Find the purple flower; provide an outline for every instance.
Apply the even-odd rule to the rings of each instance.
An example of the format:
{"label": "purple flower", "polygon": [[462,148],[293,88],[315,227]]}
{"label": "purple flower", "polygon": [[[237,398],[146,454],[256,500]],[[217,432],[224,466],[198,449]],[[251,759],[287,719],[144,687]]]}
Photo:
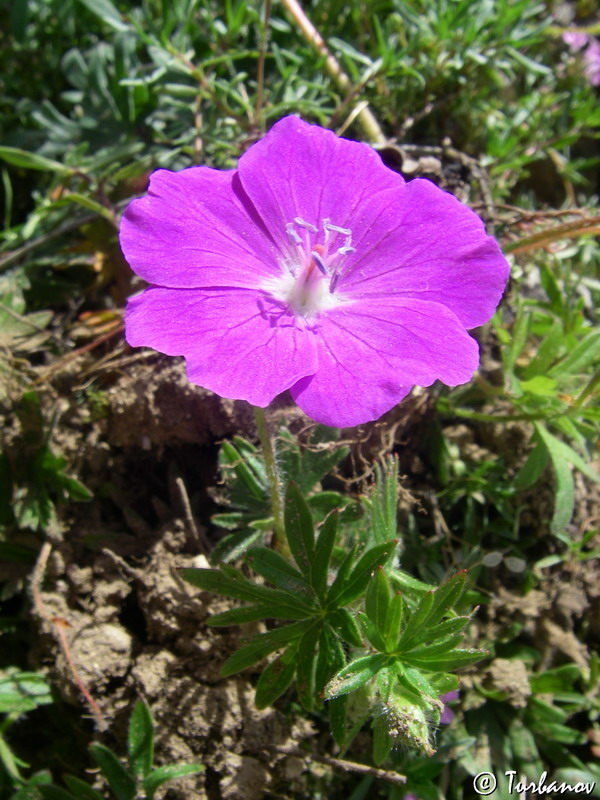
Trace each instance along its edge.
{"label": "purple flower", "polygon": [[236,170],[222,171],[197,166],[175,173],[160,169],[152,175],[148,195],[129,204],[121,224],[121,247],[133,270],[152,285],[128,303],[125,321],[127,342],[133,346],[149,346],[169,355],[185,355],[189,380],[228,398],[243,399],[263,408],[287,388],[305,414],[331,426],[350,426],[376,419],[406,396],[414,385],[428,386],[438,379],[452,386],[468,382],[478,365],[478,345],[466,330],[483,324],[492,316],[506,285],[509,269],[495,241],[485,233],[481,220],[468,208],[424,178],[405,183],[402,177],[384,166],[376,152],[366,145],[336,137],[332,132],[290,116],[278,122],[266,136],[243,155]]}
{"label": "purple flower", "polygon": [[595,38],[585,33],[566,31],[562,36],[563,40],[569,47],[572,52],[577,52],[581,50],[585,47],[582,57],[584,74],[592,86],[600,86],[600,42]]}
{"label": "purple flower", "polygon": [[573,31],[567,31],[562,34],[563,40],[568,46],[571,51],[576,52],[580,50],[588,44],[589,37],[586,33]]}
{"label": "purple flower", "polygon": [[590,40],[590,42],[583,55],[584,69],[584,73],[592,86],[600,86],[600,42],[595,38]]}
{"label": "purple flower", "polygon": [[459,697],[459,690],[453,690],[439,697],[439,699],[445,705],[440,717],[440,724],[445,725],[450,724],[454,718],[454,713],[448,704],[453,701],[457,700]]}

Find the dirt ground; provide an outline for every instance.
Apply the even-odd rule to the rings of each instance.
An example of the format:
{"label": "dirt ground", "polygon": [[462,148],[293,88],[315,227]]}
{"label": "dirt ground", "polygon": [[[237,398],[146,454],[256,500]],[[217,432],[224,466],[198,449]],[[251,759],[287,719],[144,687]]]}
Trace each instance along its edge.
{"label": "dirt ground", "polygon": [[[95,722],[99,737],[122,752],[131,707],[139,696],[148,700],[156,723],[156,763],[202,762],[205,773],[167,786],[160,796],[171,800],[198,799],[257,800],[262,797],[305,796],[318,774],[326,784],[326,769],[298,755],[298,749],[335,756],[335,748],[319,719],[308,720],[286,703],[259,712],[252,701],[257,670],[221,680],[219,666],[256,627],[213,629],[205,625],[208,616],[228,608],[230,602],[192,588],[179,577],[179,568],[208,565],[204,551],[218,535],[209,518],[217,509],[213,497],[220,480],[217,467],[218,441],[235,433],[255,437],[250,407],[221,399],[187,382],[182,361],[147,354],[134,366],[105,377],[94,415],[69,387],[76,372],[55,382],[54,392],[45,392],[46,411],[58,406],[52,446],[74,464],[77,476],[93,492],[94,500],[60,509],[48,556],[30,614],[36,645],[29,655],[30,667],[46,671],[66,702],[84,711],[87,706],[73,676],[73,665],[102,714],[104,724]],[[517,617],[541,654],[545,668],[570,660],[588,669],[589,654],[578,636],[584,618],[595,640],[599,638],[600,585],[592,561],[566,564],[560,580],[550,578],[524,597],[498,582],[492,603],[477,619],[482,636],[495,637]],[[357,469],[375,450],[395,448],[401,455],[402,482],[401,514],[420,504],[422,513],[434,516],[423,501],[423,467],[410,442],[426,422],[430,400],[422,392],[379,424],[353,432],[362,445],[348,469]],[[529,691],[527,675],[518,662],[496,659],[487,665],[487,684],[506,692],[508,700],[516,709],[525,705]],[[501,445],[492,426],[448,426],[447,437],[475,457]],[[576,529],[582,530],[599,511],[599,494],[580,479]],[[15,416],[5,417],[5,445],[14,458],[23,434]],[[510,437],[502,430],[503,446],[522,460],[526,433],[516,425]],[[543,517],[544,493],[532,494],[527,512],[533,520]],[[359,738],[353,758],[368,760]],[[70,665],[62,640],[66,637],[70,652]],[[300,412],[288,410],[292,424]],[[13,579],[17,582],[25,578],[26,568]]]}

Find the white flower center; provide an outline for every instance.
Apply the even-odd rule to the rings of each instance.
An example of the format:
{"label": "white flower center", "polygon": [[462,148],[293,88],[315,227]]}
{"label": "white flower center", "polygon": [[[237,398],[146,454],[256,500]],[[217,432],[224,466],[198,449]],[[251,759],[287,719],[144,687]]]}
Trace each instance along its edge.
{"label": "white flower center", "polygon": [[308,320],[314,319],[319,313],[348,302],[336,289],[343,272],[343,266],[347,255],[356,251],[352,244],[352,233],[350,229],[335,225],[327,218],[323,220],[321,229],[297,216],[294,221],[286,224],[286,232],[290,242],[289,249],[281,263],[282,275],[268,279],[261,287],[277,300],[285,303],[295,314]]}

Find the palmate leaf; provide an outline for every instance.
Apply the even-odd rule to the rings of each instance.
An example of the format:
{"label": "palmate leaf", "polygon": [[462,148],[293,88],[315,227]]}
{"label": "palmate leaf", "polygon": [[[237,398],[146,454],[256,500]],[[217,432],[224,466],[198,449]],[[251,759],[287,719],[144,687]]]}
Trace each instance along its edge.
{"label": "palmate leaf", "polygon": [[328,574],[331,558],[337,535],[338,525],[338,515],[335,510],[327,518],[323,524],[316,542],[313,560],[311,566],[310,582],[319,597],[323,599],[326,594]]}
{"label": "palmate leaf", "polygon": [[337,580],[333,583],[328,596],[328,603],[343,606],[355,601],[365,590],[373,572],[386,563],[397,550],[398,540],[394,539],[375,546],[366,551],[352,569],[347,578],[338,584]]}
{"label": "palmate leaf", "polygon": [[186,568],[179,571],[181,576],[191,584],[206,591],[241,600],[266,604],[272,603],[276,606],[285,606],[290,605],[309,617],[315,608],[295,595],[291,595],[285,591],[255,584],[244,576],[240,571],[226,564],[221,564],[219,569]]}
{"label": "palmate leaf", "polygon": [[314,591],[299,571],[292,566],[282,555],[275,551],[264,547],[257,547],[249,550],[246,559],[252,569],[278,588],[292,595],[298,595],[305,598],[306,602],[314,602],[316,599]]}
{"label": "palmate leaf", "polygon": [[411,653],[403,654],[402,658],[406,663],[424,670],[432,672],[444,672],[453,671],[477,662],[489,654],[489,651],[477,649],[456,649],[444,655],[438,654],[421,656]]}
{"label": "palmate leaf", "polygon": [[283,648],[300,638],[308,630],[314,625],[314,620],[302,620],[259,635],[253,638],[248,644],[237,651],[225,661],[221,669],[221,677],[227,677],[259,662],[265,658],[271,653]]}
{"label": "palmate leaf", "polygon": [[367,616],[377,630],[383,634],[388,621],[388,615],[391,599],[391,592],[388,578],[383,568],[379,566],[368,585],[365,597],[365,611]]}
{"label": "palmate leaf", "polygon": [[298,645],[294,644],[286,648],[284,652],[268,665],[261,675],[257,684],[255,698],[255,704],[258,709],[263,709],[275,702],[286,690],[292,683],[296,674]]}
{"label": "palmate leaf", "polygon": [[279,456],[283,473],[296,482],[302,492],[306,494],[315,488],[319,481],[348,455],[350,448],[346,446],[335,446],[340,431],[336,429],[318,425],[312,432],[306,447],[299,446],[298,441],[286,428],[282,427],[279,432],[280,448]]}
{"label": "palmate leaf", "polygon": [[442,640],[446,640],[451,635],[459,634],[466,626],[472,617],[464,616],[451,618],[433,626],[425,626],[420,632],[413,636],[403,650],[403,652],[412,651],[420,646],[424,646],[426,642],[434,644]]}
{"label": "palmate leaf", "polygon": [[307,504],[297,485],[290,481],[287,490],[285,500],[284,515],[285,529],[288,543],[293,556],[302,573],[310,579],[315,547],[314,530],[311,514]]}
{"label": "palmate leaf", "polygon": [[317,623],[305,633],[299,641],[297,653],[296,688],[300,702],[308,710],[314,710],[317,694],[315,690],[318,658],[321,653],[321,641],[323,633],[323,624]]}
{"label": "palmate leaf", "polygon": [[324,693],[326,698],[335,698],[353,692],[373,679],[376,675],[389,661],[389,656],[381,654],[371,654],[352,661],[336,674],[328,683]]}
{"label": "palmate leaf", "polygon": [[375,466],[375,482],[370,500],[372,531],[375,542],[382,543],[394,538],[397,533],[398,476],[398,460],[394,457],[389,457]]}

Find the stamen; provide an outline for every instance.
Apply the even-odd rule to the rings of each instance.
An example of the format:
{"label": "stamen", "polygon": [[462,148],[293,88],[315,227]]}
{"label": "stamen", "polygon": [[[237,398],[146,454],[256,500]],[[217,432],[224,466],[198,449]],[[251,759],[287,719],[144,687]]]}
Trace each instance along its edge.
{"label": "stamen", "polygon": [[317,227],[297,216],[294,220],[295,224],[305,228],[314,233],[317,233],[318,231]]}
{"label": "stamen", "polygon": [[349,245],[344,245],[346,246],[340,247],[337,251],[337,253],[341,255],[346,255],[353,252],[356,252],[356,248],[353,247]]}
{"label": "stamen", "polygon": [[313,250],[311,253],[315,263],[320,270],[324,275],[328,274],[326,265],[323,259],[320,254]]}
{"label": "stamen", "polygon": [[346,236],[351,236],[351,230],[349,229],[334,225],[329,222],[329,220],[324,220],[323,224],[328,230],[336,232]]}
{"label": "stamen", "polygon": [[292,243],[298,246],[302,246],[302,240],[298,234],[293,227],[293,223],[286,223],[286,232]]}
{"label": "stamen", "polygon": [[329,293],[332,294],[334,293],[336,287],[339,280],[340,274],[341,273],[337,272],[332,276],[329,287]]}

